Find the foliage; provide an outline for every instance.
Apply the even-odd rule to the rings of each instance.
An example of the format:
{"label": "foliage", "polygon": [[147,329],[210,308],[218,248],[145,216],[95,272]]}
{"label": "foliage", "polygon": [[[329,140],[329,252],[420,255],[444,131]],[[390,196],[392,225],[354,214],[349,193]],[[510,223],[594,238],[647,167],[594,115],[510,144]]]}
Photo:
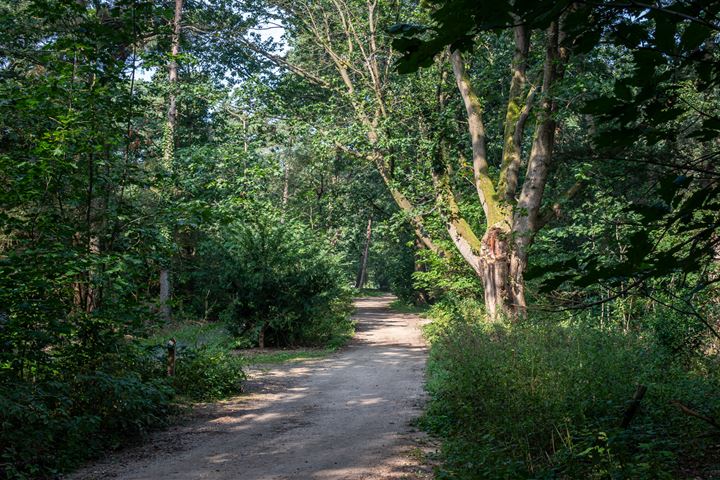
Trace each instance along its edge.
{"label": "foliage", "polygon": [[[681,413],[669,401],[676,400],[716,417],[720,413],[719,378],[717,374],[717,358],[695,357],[691,367],[673,359],[650,338],[576,324],[536,323],[510,327],[500,324],[489,325],[442,310],[434,309],[435,322],[427,327],[433,343],[429,368],[429,388],[432,400],[423,425],[444,438],[443,451],[446,462],[438,478],[675,478],[681,466],[710,448],[713,440],[705,437],[709,425]],[[646,385],[648,389],[641,408],[627,430],[618,426],[638,384]]]}
{"label": "foliage", "polygon": [[231,260],[232,269],[224,273],[224,281],[227,282],[230,301],[222,315],[235,335],[250,337],[255,341],[262,335],[268,344],[283,346],[288,345],[321,345],[342,340],[351,331],[350,312],[350,290],[342,275],[341,264],[303,225],[287,221],[283,224],[279,218],[271,215],[259,215],[248,223],[238,226],[225,237],[225,248]]}
{"label": "foliage", "polygon": [[197,348],[179,348],[176,363],[176,370],[172,385],[179,394],[195,400],[213,400],[239,393],[243,382],[246,378],[242,368],[243,358],[230,352],[225,349],[208,346],[204,346]]}
{"label": "foliage", "polygon": [[406,223],[401,219],[391,219],[375,227],[374,239],[371,245],[369,264],[370,280],[381,290],[390,291],[402,299],[409,301],[415,300],[416,290],[412,277],[413,273],[419,266],[415,251],[412,245],[411,235],[408,231]]}
{"label": "foliage", "polygon": [[[372,220],[367,276],[371,287],[392,290],[404,303],[431,303],[431,407],[425,424],[446,437],[446,476],[659,478],[677,473],[684,456],[703,451],[702,424],[666,403],[675,398],[717,418],[718,284],[718,48],[718,1],[615,2],[430,0],[421,2],[360,1],[218,0],[184,2],[178,55],[171,55],[173,2],[136,0],[0,0],[0,441],[5,477],[33,478],[54,476],[165,423],[179,401],[214,399],[237,392],[243,379],[242,360],[228,350],[259,343],[315,346],[320,349],[255,357],[259,361],[320,355],[340,346],[352,333],[349,286],[363,262],[368,220]],[[479,263],[462,259],[448,224],[481,237],[488,232],[478,190],[466,106],[453,81],[447,48],[456,46],[484,116],[489,180],[502,178],[506,120],[528,105],[527,125],[556,122],[553,156],[536,213],[545,229],[513,237],[527,242],[527,317],[513,326],[478,324],[485,315]],[[650,386],[643,408],[627,431],[616,425],[637,382]],[[167,322],[158,315],[159,271],[170,272],[172,318]],[[524,185],[531,173],[527,165],[536,135],[519,135],[517,180]],[[568,62],[543,62],[553,20],[562,34],[556,51],[572,50]],[[178,341],[177,376],[166,378],[165,343],[173,335]],[[512,29],[527,28],[529,53],[520,62]],[[168,137],[169,98],[177,100],[177,126]],[[509,66],[526,79],[514,100]],[[543,91],[543,68],[564,70]],[[178,65],[178,82],[167,81],[168,62]],[[477,244],[463,253],[480,261]],[[283,38],[264,35],[279,24]],[[171,161],[162,156],[166,146],[174,145]],[[503,208],[521,201],[513,192]]]}
{"label": "foliage", "polygon": [[176,410],[173,390],[164,376],[156,374],[164,371],[154,358],[136,346],[117,344],[117,354],[108,355],[101,351],[93,352],[105,364],[101,369],[86,371],[79,365],[61,363],[53,373],[37,375],[33,382],[5,375],[0,386],[1,421],[0,442],[5,446],[2,453],[5,475],[9,478],[39,478],[75,467],[88,458],[97,455],[107,448],[118,448],[128,441],[142,436],[151,429],[164,424],[168,415]]}

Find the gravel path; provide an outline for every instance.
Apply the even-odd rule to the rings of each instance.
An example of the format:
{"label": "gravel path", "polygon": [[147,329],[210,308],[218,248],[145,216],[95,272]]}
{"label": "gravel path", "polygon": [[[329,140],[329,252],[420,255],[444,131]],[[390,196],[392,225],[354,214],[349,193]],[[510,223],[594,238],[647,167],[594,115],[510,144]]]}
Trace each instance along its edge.
{"label": "gravel path", "polygon": [[419,330],[420,320],[417,316],[391,312],[388,307],[394,297],[387,296],[356,300],[358,333],[349,346],[326,358],[289,363],[254,375],[248,385],[249,394],[226,401],[200,407],[189,422],[158,433],[142,446],[125,450],[78,472],[70,478],[80,480],[115,478],[136,480],[145,479],[281,480],[290,479],[425,479],[431,477],[428,468],[418,462],[427,440],[410,424],[421,412],[424,396],[423,390],[426,349]]}

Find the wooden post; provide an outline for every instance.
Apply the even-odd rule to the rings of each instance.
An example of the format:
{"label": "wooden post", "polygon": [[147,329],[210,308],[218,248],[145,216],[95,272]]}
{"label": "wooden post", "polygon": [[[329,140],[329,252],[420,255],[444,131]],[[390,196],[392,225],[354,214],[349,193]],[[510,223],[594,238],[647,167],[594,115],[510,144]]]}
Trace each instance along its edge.
{"label": "wooden post", "polygon": [[167,376],[175,376],[176,348],[176,340],[172,337],[167,344],[168,355],[167,368]]}
{"label": "wooden post", "polygon": [[643,385],[638,385],[632,400],[625,413],[622,420],[621,425],[622,428],[626,429],[639,409],[640,403],[645,394],[647,390],[647,387]]}

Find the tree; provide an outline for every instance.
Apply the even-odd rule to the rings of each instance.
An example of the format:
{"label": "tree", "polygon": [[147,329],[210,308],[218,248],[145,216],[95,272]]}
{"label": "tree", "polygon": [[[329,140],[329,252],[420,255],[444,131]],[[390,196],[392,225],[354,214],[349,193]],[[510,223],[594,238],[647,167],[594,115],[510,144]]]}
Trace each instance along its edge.
{"label": "tree", "polygon": [[[432,73],[413,79],[399,77],[391,70],[395,54],[386,37],[378,35],[387,19],[412,14],[400,6],[376,2],[272,3],[286,14],[283,19],[295,36],[298,47],[285,58],[267,56],[349,106],[355,126],[365,138],[329,133],[339,150],[373,164],[397,205],[409,221],[423,247],[447,258],[451,252],[444,247],[435,227],[435,213],[428,213],[427,195],[434,199],[445,231],[462,257],[483,282],[486,305],[490,315],[522,313],[526,307],[523,274],[527,264],[528,249],[534,235],[551,218],[551,213],[542,211],[543,192],[550,168],[557,124],[556,86],[563,77],[573,40],[564,26],[568,12],[550,7],[550,14],[534,17],[537,12],[508,7],[504,15],[495,19],[495,25],[513,26],[515,47],[506,105],[500,173],[495,176],[491,173],[483,115],[485,108],[467,70],[462,50],[473,42],[458,42],[434,64],[430,54]],[[463,155],[462,146],[448,144],[452,134],[444,131],[443,118],[454,106],[452,97],[445,90],[445,62],[450,62],[465,109],[471,141],[472,161],[476,194],[485,216],[485,231],[482,235],[464,215],[456,200],[450,155]],[[537,63],[530,49],[531,37],[546,45],[540,86],[530,86],[527,78],[528,65]],[[395,28],[407,36],[397,43],[404,51],[424,44],[414,37],[419,28],[405,25]],[[416,119],[400,118],[405,112],[398,98],[420,102],[425,106]],[[521,184],[522,147],[533,138],[527,159],[528,172]],[[403,155],[419,155],[415,167],[405,165],[403,175],[397,177]],[[410,134],[425,143],[425,148],[403,146],[402,137]],[[394,123],[412,121],[410,131],[393,129]],[[426,185],[418,183],[417,174],[406,173],[423,168]],[[533,135],[524,133],[528,118],[536,124]],[[404,184],[402,177],[413,178],[412,188]],[[585,12],[573,11],[573,17],[582,17]],[[427,144],[436,144],[436,148],[427,148]]]}
{"label": "tree", "polygon": [[[430,27],[405,24],[394,26],[393,30],[403,36],[394,44],[406,53],[400,64],[400,70],[410,71],[431,65],[433,58],[449,50],[457,84],[466,108],[469,133],[472,141],[474,175],[479,197],[484,209],[487,229],[481,240],[465,226],[452,203],[453,193],[446,193],[450,222],[457,225],[451,235],[457,248],[483,279],[486,305],[491,314],[499,309],[512,313],[525,311],[523,272],[527,269],[529,247],[539,231],[560,207],[559,203],[543,208],[543,196],[552,162],[556,133],[559,126],[557,98],[563,88],[561,83],[571,51],[587,55],[602,37],[619,39],[618,46],[634,49],[638,58],[663,62],[663,54],[644,54],[641,38],[671,59],[676,53],[672,36],[682,30],[688,43],[679,47],[689,58],[700,58],[704,53],[693,51],[716,27],[706,19],[712,17],[717,5],[698,6],[690,2],[678,2],[659,7],[633,3],[604,2],[596,4],[561,2],[507,3],[489,8],[461,0],[431,2]],[[515,51],[512,63],[499,172],[493,178],[488,167],[486,134],[482,117],[486,110],[480,99],[484,94],[474,89],[463,60],[463,50],[470,50],[481,33],[490,30],[513,31]],[[527,70],[531,39],[538,37],[537,29],[544,29],[545,54],[541,88],[527,87]],[[535,125],[524,177],[519,175],[525,123],[534,113]],[[671,110],[657,104],[656,121],[666,121]],[[614,132],[614,140],[638,138],[626,130]],[[616,107],[614,111],[627,121],[633,108]],[[563,198],[573,197],[582,186],[578,182],[567,191]],[[645,87],[652,83],[653,74],[645,69],[646,76],[640,80]],[[631,89],[626,82],[619,85],[628,95]],[[677,29],[678,22],[685,22],[688,26]],[[642,25],[644,16],[653,20]]]}
{"label": "tree", "polygon": [[[166,171],[172,172],[175,154],[175,134],[177,122],[177,92],[178,70],[177,59],[180,52],[180,37],[182,29],[182,20],[183,0],[175,0],[174,13],[172,24],[172,31],[170,60],[168,64],[168,79],[169,89],[167,113],[167,122],[164,133],[163,144],[163,166]],[[171,321],[171,308],[169,303],[171,294],[171,281],[169,268],[162,266],[159,281],[160,287],[159,300],[161,317],[166,321]]]}
{"label": "tree", "polygon": [[[552,217],[559,204],[543,209],[543,198],[552,164],[558,126],[558,96],[572,51],[583,38],[576,31],[577,22],[590,18],[586,8],[558,2],[537,2],[532,5],[511,3],[496,5],[491,10],[459,0],[431,3],[430,19],[437,32],[424,41],[417,37],[427,28],[408,25],[397,25],[392,29],[403,36],[394,43],[407,54],[400,64],[401,71],[407,72],[430,63],[435,55],[449,56],[458,90],[463,100],[471,144],[474,184],[485,215],[485,232],[481,237],[470,228],[455,205],[446,161],[437,169],[436,180],[441,202],[445,207],[448,230],[457,249],[482,280],[486,307],[491,318],[501,313],[513,316],[524,314],[526,307],[524,273],[527,267],[529,248],[536,234]],[[496,165],[500,166],[493,174],[488,156],[488,137],[483,119],[488,108],[482,99],[487,97],[486,92],[477,92],[464,58],[482,31],[492,30],[512,31],[514,47],[502,131],[502,146]],[[528,69],[533,58],[532,46],[535,42],[541,44],[544,53],[541,61],[536,59],[539,82],[528,81]],[[534,130],[526,134],[527,119],[534,120]],[[564,196],[571,197],[579,190],[576,184]],[[529,146],[528,156],[523,157],[523,149]],[[455,12],[465,12],[460,19]]]}

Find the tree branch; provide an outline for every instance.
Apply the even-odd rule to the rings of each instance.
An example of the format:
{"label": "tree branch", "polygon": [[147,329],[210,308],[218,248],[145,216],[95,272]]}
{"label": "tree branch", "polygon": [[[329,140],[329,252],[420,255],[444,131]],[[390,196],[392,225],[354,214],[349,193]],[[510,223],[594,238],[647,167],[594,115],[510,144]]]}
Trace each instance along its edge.
{"label": "tree branch", "polygon": [[525,105],[521,108],[523,91],[526,81],[527,60],[529,49],[529,35],[527,29],[523,24],[514,28],[515,52],[512,62],[513,71],[508,98],[504,128],[504,141],[500,175],[498,185],[498,190],[502,200],[510,204],[514,203],[518,180],[518,175],[521,163],[521,148],[524,123],[527,118],[534,93],[533,87],[525,100]]}
{"label": "tree branch", "polygon": [[302,68],[287,61],[286,59],[268,52],[249,41],[242,39],[241,41],[243,45],[252,51],[266,58],[279,67],[284,68],[298,75],[316,85],[326,89],[335,91],[335,88],[330,84],[324,80]]}
{"label": "tree branch", "polygon": [[578,181],[569,189],[563,194],[561,198],[550,207],[546,208],[540,214],[537,223],[536,229],[540,230],[548,223],[554,219],[560,217],[562,212],[561,208],[563,204],[572,199],[584,188],[585,184],[583,181]]}
{"label": "tree branch", "polygon": [[473,153],[473,168],[476,189],[489,225],[495,224],[500,218],[497,206],[495,188],[489,176],[486,149],[486,136],[482,116],[482,106],[479,98],[473,88],[469,77],[466,71],[462,54],[459,50],[453,50],[451,54],[451,61],[457,85],[464,103],[468,120],[468,130],[470,134]]}

